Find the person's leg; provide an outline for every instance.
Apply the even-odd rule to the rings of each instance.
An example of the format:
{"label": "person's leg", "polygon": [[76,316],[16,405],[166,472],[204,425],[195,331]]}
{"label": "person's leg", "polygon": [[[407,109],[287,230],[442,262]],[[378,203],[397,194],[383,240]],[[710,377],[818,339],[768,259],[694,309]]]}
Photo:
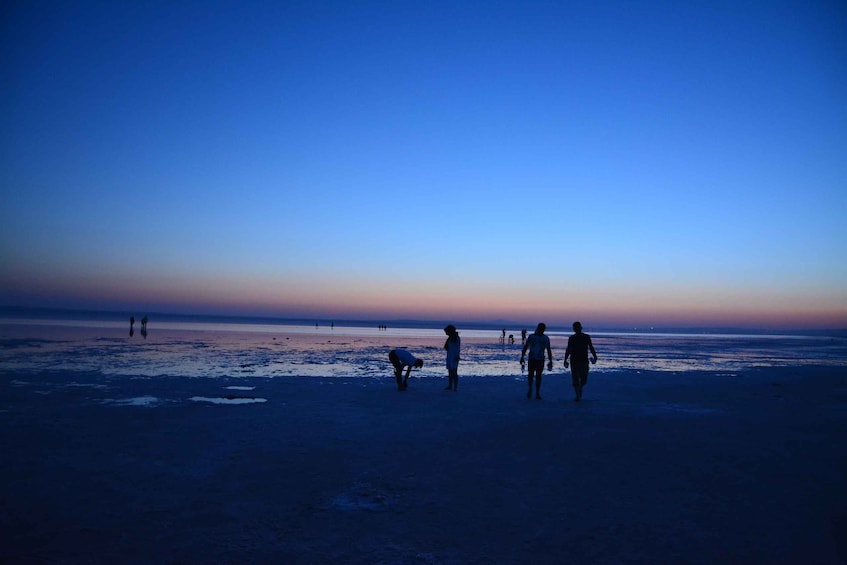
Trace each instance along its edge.
{"label": "person's leg", "polygon": [[580,401],[582,396],[582,390],[587,381],[588,365],[574,364],[572,366],[572,371],[573,383],[575,391],[575,401]]}
{"label": "person's leg", "polygon": [[541,376],[543,369],[543,360],[539,361],[540,360],[529,359],[529,374],[527,398],[532,398],[533,388],[533,381],[535,382],[536,392],[536,396],[538,399],[538,391],[540,386]]}
{"label": "person's leg", "polygon": [[402,366],[394,350],[391,350],[389,354],[389,359],[394,369],[395,378],[398,386],[398,389],[402,387]]}
{"label": "person's leg", "polygon": [[540,394],[540,390],[542,381],[543,367],[543,360],[539,368],[537,373],[536,380],[535,399],[541,400],[542,398]]}
{"label": "person's leg", "polygon": [[586,364],[584,371],[581,375],[579,393],[580,400],[581,399],[584,387],[587,383],[587,379],[590,367]]}
{"label": "person's leg", "polygon": [[578,366],[572,363],[571,366],[572,379],[572,383],[575,394],[574,400],[578,401],[580,397],[580,381],[578,371]]}

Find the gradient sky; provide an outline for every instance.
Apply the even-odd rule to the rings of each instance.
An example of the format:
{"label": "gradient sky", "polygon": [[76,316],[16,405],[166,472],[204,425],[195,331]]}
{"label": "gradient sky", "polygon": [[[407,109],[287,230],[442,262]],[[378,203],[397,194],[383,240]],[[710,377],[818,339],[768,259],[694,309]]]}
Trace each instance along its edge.
{"label": "gradient sky", "polygon": [[230,2],[170,0],[166,2],[9,1],[0,9],[1,105],[0,150],[0,304],[343,318],[404,317],[457,320],[508,319],[565,322],[581,317],[588,328],[604,324],[847,328],[847,4],[832,1],[408,2]]}

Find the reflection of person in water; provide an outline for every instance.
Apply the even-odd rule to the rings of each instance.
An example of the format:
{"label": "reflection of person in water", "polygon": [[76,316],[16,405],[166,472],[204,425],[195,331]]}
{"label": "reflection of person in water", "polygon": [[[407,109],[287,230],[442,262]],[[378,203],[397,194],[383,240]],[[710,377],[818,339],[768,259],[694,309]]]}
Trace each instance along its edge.
{"label": "reflection of person in water", "polygon": [[134,316],[130,316],[130,329],[129,334],[131,338],[134,334],[134,326],[135,320]]}
{"label": "reflection of person in water", "polygon": [[[389,359],[393,365],[398,388],[398,390],[406,390],[408,386],[408,380],[412,367],[421,368],[423,365],[423,361],[417,358],[405,349],[400,348],[396,349],[392,349],[389,354]],[[403,379],[402,374],[403,368],[406,368],[405,380]]]}

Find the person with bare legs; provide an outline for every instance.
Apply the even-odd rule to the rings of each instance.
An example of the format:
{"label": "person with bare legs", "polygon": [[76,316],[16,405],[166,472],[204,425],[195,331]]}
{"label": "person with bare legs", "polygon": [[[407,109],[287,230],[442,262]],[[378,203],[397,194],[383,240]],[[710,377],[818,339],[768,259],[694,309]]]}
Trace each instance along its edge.
{"label": "person with bare legs", "polygon": [[569,337],[566,351],[564,359],[564,367],[568,369],[569,365],[568,359],[571,359],[570,364],[573,386],[575,393],[575,401],[578,402],[581,400],[583,388],[587,383],[587,379],[589,371],[589,358],[588,353],[590,349],[592,357],[590,363],[595,364],[597,360],[597,355],[590,336],[582,332],[582,324],[577,320],[573,325],[574,334]]}
{"label": "person with bare legs", "polygon": [[[389,359],[393,365],[399,392],[407,389],[409,376],[412,368],[419,368],[423,367],[423,360],[417,358],[405,349],[400,348],[389,351]],[[402,376],[402,370],[406,367],[405,381]]]}
{"label": "person with bare legs", "polygon": [[444,332],[448,336],[443,348],[446,352],[446,366],[448,373],[448,385],[445,389],[456,391],[458,383],[458,365],[460,357],[460,353],[461,341],[458,333],[454,325],[450,324],[445,327]]}
{"label": "person with bare legs", "polygon": [[552,371],[553,361],[553,357],[549,337],[543,334],[547,326],[543,323],[539,323],[534,333],[529,336],[526,341],[522,350],[520,362],[524,366],[526,353],[529,349],[528,382],[529,388],[527,394],[528,399],[532,397],[533,381],[535,381],[535,398],[541,400],[540,391],[543,371],[544,369],[545,350],[548,358],[548,370]]}

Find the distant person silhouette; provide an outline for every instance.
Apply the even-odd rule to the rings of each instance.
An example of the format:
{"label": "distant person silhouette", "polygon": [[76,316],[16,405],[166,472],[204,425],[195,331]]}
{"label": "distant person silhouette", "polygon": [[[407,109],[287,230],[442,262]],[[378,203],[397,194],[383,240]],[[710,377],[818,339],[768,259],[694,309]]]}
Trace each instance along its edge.
{"label": "distant person silhouette", "polygon": [[[389,353],[389,359],[393,365],[398,388],[398,390],[402,391],[407,389],[409,376],[412,368],[421,368],[423,365],[423,361],[417,358],[405,349],[398,348],[392,349]],[[405,381],[402,377],[402,370],[406,367]]]}
{"label": "distant person silhouette", "polygon": [[147,328],[148,318],[146,314],[141,320],[141,332],[142,336],[146,339],[148,333]]}
{"label": "distant person silhouette", "polygon": [[533,383],[535,379],[535,398],[541,400],[540,391],[544,366],[545,350],[548,358],[548,370],[552,370],[553,359],[549,337],[543,334],[547,326],[543,323],[539,323],[534,333],[528,337],[526,342],[523,347],[520,362],[522,366],[525,362],[525,356],[528,349],[529,351],[528,378],[528,384],[529,388],[527,394],[528,399],[532,397]]}
{"label": "distant person silhouette", "polygon": [[527,331],[525,328],[521,330],[521,339],[522,345],[525,344],[527,336]]}
{"label": "distant person silhouette", "polygon": [[581,400],[583,388],[587,383],[587,379],[589,371],[589,363],[588,350],[592,355],[591,363],[594,364],[597,360],[597,355],[590,336],[582,332],[582,324],[577,320],[572,326],[575,333],[569,337],[564,359],[564,367],[568,369],[569,365],[568,358],[571,359],[570,365],[572,376],[572,381],[575,392],[575,401],[578,402]]}
{"label": "distant person silhouette", "polygon": [[506,333],[506,329],[502,329],[502,333],[500,339],[500,343],[503,344],[505,343]]}
{"label": "distant person silhouette", "polygon": [[135,320],[134,316],[130,316],[130,327],[129,334],[131,338],[134,334],[134,326]]}
{"label": "distant person silhouette", "polygon": [[445,327],[444,332],[448,336],[443,348],[446,352],[446,366],[448,373],[448,385],[445,390],[451,390],[456,391],[458,382],[458,367],[460,356],[461,341],[458,333],[454,325],[450,324]]}

